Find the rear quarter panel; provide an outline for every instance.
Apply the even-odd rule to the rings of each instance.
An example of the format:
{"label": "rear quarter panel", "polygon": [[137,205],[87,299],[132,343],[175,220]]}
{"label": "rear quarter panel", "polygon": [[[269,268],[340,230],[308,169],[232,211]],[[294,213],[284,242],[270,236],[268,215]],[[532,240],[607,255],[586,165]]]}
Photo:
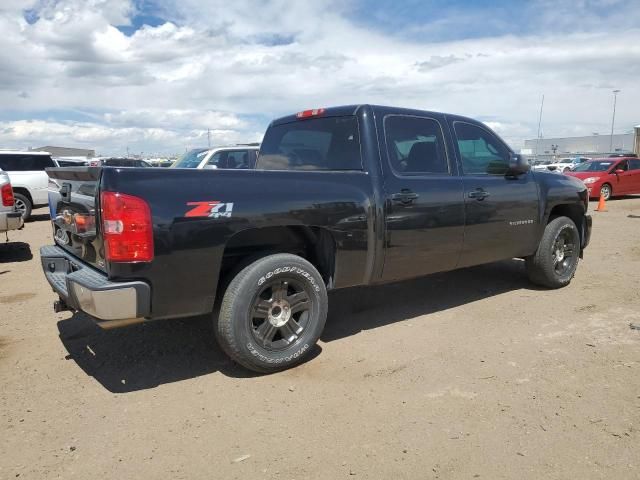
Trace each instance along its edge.
{"label": "rear quarter panel", "polygon": [[21,187],[27,189],[32,197],[34,205],[46,205],[48,197],[47,193],[48,179],[47,173],[43,170],[41,171],[19,171],[9,172],[9,174],[13,188],[19,188]]}
{"label": "rear quarter panel", "polygon": [[[234,235],[247,229],[295,225],[325,227],[332,235],[336,244],[336,263],[338,267],[335,280],[336,287],[363,283],[369,256],[373,254],[369,239],[373,236],[371,180],[366,172],[337,172],[234,170],[150,169],[143,170],[121,169],[104,169],[100,189],[130,194],[146,199],[150,205],[153,219],[155,257],[152,263],[128,264],[108,263],[108,273],[111,280],[146,279],[152,284],[152,317],[157,318],[200,314],[211,311],[215,298],[220,266],[226,244]],[[207,215],[211,212],[206,203],[224,203],[219,216],[192,216],[196,214]],[[230,210],[230,215],[222,215]]]}

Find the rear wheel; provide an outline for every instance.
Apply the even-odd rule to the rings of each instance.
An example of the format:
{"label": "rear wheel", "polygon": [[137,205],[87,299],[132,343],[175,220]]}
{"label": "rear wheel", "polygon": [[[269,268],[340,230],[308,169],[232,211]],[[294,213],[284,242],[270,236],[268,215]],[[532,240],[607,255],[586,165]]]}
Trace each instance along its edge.
{"label": "rear wheel", "polygon": [[32,204],[28,197],[20,193],[14,193],[15,207],[16,211],[20,212],[21,216],[22,216],[23,220],[26,220],[30,217],[32,209]]}
{"label": "rear wheel", "polygon": [[526,267],[529,278],[533,283],[550,288],[560,288],[569,284],[575,273],[578,263],[580,251],[580,235],[574,222],[569,217],[557,217],[549,222],[546,227],[542,238],[535,254],[526,258]]}
{"label": "rear wheel", "polygon": [[606,183],[604,184],[603,184],[600,190],[600,194],[605,200],[609,200],[611,198],[612,194],[612,188],[610,184]]}
{"label": "rear wheel", "polygon": [[218,317],[214,320],[216,336],[221,347],[232,359],[248,369],[262,373],[268,373],[286,369],[298,364],[308,356],[323,330],[327,313],[327,294],[323,279],[314,266],[301,257],[289,254],[275,254],[260,259],[247,266],[234,277],[225,292]]}

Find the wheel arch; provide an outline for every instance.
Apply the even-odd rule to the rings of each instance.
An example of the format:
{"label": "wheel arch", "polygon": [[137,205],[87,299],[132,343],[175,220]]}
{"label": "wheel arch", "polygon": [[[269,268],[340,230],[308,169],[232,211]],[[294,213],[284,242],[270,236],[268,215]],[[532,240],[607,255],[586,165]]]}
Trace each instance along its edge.
{"label": "wheel arch", "polygon": [[12,186],[13,192],[21,194],[27,197],[29,201],[33,204],[33,197],[32,197],[30,192],[26,187],[18,186]]}
{"label": "wheel arch", "polygon": [[[545,224],[546,225],[554,219],[558,217],[564,216],[569,218],[573,221],[577,228],[580,236],[581,245],[585,245],[585,227],[584,223],[585,219],[584,216],[585,212],[583,206],[580,204],[561,204],[555,206],[552,208]],[[580,257],[582,257],[582,248],[580,252]]]}
{"label": "wheel arch", "polygon": [[218,292],[216,296],[220,298],[226,286],[237,273],[249,264],[263,257],[278,253],[290,253],[304,258],[312,264],[321,275],[328,289],[332,288],[335,279],[337,242],[329,230],[322,227],[313,227],[297,225],[288,225],[246,229],[235,233],[226,243],[223,253],[218,282]]}

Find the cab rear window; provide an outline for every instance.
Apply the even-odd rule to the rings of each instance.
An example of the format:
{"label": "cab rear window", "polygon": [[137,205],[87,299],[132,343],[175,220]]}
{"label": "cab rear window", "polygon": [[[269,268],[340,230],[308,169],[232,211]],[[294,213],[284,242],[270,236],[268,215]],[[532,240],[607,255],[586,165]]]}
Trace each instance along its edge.
{"label": "cab rear window", "polygon": [[322,171],[353,170],[362,170],[362,163],[360,147],[360,139],[357,120],[355,116],[339,117],[317,118],[296,121],[280,125],[271,126],[268,130],[262,143],[257,164],[257,169],[276,170],[318,170]]}
{"label": "cab rear window", "polygon": [[47,168],[56,166],[49,155],[11,154],[0,154],[0,169],[7,171],[42,171]]}

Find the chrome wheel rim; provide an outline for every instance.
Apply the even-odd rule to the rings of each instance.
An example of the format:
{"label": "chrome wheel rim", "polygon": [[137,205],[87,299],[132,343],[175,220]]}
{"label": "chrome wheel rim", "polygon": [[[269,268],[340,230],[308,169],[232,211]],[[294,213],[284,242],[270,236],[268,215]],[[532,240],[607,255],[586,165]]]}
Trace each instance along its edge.
{"label": "chrome wheel rim", "polygon": [[16,211],[20,213],[23,218],[25,217],[27,209],[25,202],[18,198],[15,198],[14,203],[14,207]]}
{"label": "chrome wheel rim", "polygon": [[271,282],[266,283],[255,297],[250,308],[249,317],[249,326],[254,338],[263,348],[276,351],[286,349],[301,337],[310,323],[312,303],[310,294],[302,283],[292,277],[284,279],[281,277]]}
{"label": "chrome wheel rim", "polygon": [[575,260],[576,247],[573,233],[570,228],[565,228],[557,236],[552,248],[553,261],[555,273],[560,276],[563,276],[569,272],[573,267]]}
{"label": "chrome wheel rim", "polygon": [[601,188],[601,193],[605,200],[608,200],[611,194],[611,188],[607,185],[603,185]]}

